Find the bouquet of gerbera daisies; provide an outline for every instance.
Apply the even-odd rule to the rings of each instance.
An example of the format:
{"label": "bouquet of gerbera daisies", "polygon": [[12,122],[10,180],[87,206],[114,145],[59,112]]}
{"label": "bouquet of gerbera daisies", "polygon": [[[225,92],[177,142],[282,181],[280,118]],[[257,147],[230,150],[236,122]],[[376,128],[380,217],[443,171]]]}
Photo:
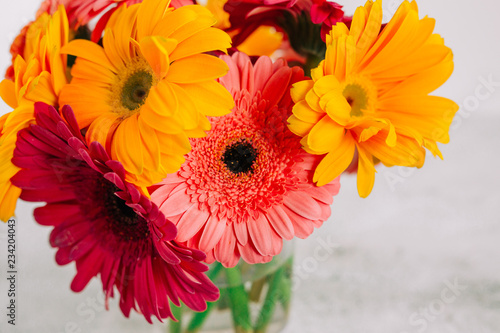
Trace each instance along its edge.
{"label": "bouquet of gerbera daisies", "polygon": [[[93,277],[99,277],[106,300],[118,293],[120,310],[128,317],[132,309],[142,314],[147,321],[171,319],[170,331],[200,331],[215,310],[228,309],[236,332],[265,332],[279,312],[286,315],[291,289],[288,240],[307,237],[330,217],[330,206],[339,190],[339,177],[343,172],[356,173],[359,196],[367,197],[373,188],[377,164],[422,168],[427,150],[442,158],[437,143],[447,143],[449,126],[458,107],[451,99],[428,95],[446,81],[453,71],[453,55],[440,36],[434,33],[434,19],[419,17],[416,2],[404,1],[389,22],[382,23],[382,0],[369,1],[348,17],[337,3],[319,0],[210,0],[202,5],[189,0],[45,0],[38,11],[35,20],[24,27],[11,46],[12,62],[0,86],[0,96],[13,110],[0,118],[0,218],[5,222],[15,214],[16,200],[47,203],[33,212],[37,223],[53,227],[49,243],[58,249],[55,259],[60,266],[75,262],[77,271],[70,289],[81,292]],[[245,283],[245,273],[259,276],[250,283]],[[189,308],[194,311],[187,320],[181,320]],[[260,308],[254,310],[253,301],[260,302]]]}

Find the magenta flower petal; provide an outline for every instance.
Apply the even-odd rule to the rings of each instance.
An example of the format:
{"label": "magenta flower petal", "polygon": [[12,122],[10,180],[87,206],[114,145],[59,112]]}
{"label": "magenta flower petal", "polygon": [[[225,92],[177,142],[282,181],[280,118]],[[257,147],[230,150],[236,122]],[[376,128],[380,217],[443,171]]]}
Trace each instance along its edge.
{"label": "magenta flower petal", "polygon": [[[91,143],[89,148],[82,137],[71,109],[67,106],[62,108],[62,118],[55,109],[38,102],[35,106],[36,124],[20,132],[13,162],[22,169],[13,177],[12,182],[23,190],[21,198],[25,200],[47,202],[45,206],[35,210],[34,217],[40,224],[54,226],[50,239],[51,246],[58,248],[55,261],[61,265],[76,262],[77,272],[71,284],[72,290],[76,292],[83,290],[92,278],[100,276],[106,300],[114,295],[115,287],[120,295],[120,308],[126,317],[132,309],[142,313],[149,323],[154,315],[160,320],[173,317],[169,303],[180,304],[181,301],[196,310],[204,310],[207,301],[215,301],[220,293],[204,274],[208,267],[200,262],[206,258],[200,251],[172,241],[178,232],[175,225],[165,217],[154,203],[134,186],[126,181],[123,167],[119,162],[110,160],[104,148],[97,143]],[[32,163],[29,159],[41,161],[43,163]]]}

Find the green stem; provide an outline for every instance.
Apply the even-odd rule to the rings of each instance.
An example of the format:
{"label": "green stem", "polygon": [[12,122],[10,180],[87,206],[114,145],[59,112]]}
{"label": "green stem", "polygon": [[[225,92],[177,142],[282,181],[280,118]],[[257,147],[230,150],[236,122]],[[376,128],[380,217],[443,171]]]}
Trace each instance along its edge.
{"label": "green stem", "polygon": [[236,333],[248,333],[252,332],[252,327],[250,319],[249,298],[243,284],[241,273],[238,267],[226,268],[226,274],[229,286],[227,290],[229,296],[231,307],[234,327]]}
{"label": "green stem", "polygon": [[284,263],[285,275],[279,288],[279,299],[281,303],[286,314],[288,314],[292,293],[292,281],[291,279],[293,267],[293,255]]}
{"label": "green stem", "polygon": [[280,287],[283,280],[284,274],[284,267],[280,267],[270,278],[269,287],[265,300],[258,317],[255,326],[255,333],[262,333],[266,332],[267,327],[270,321],[273,316],[276,306],[278,302]]}
{"label": "green stem", "polygon": [[171,311],[174,316],[178,321],[177,322],[172,320],[169,323],[169,333],[181,333],[182,331],[182,308],[174,305],[171,305]]}
{"label": "green stem", "polygon": [[[212,310],[216,305],[217,300],[216,302],[208,302],[206,311],[201,312],[197,312],[193,314],[193,316],[188,325],[186,333],[195,333],[199,331],[202,327]],[[223,267],[219,262],[215,262],[211,268],[207,273],[208,278],[213,281],[220,273],[222,271]],[[224,297],[224,289],[221,289],[220,292],[219,300]]]}

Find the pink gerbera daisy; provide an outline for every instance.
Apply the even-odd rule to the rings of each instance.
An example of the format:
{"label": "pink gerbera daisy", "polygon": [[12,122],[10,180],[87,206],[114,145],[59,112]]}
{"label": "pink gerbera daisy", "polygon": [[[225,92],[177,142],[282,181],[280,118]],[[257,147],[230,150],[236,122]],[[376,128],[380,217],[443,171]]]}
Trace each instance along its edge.
{"label": "pink gerbera daisy", "polygon": [[169,176],[158,185],[152,188],[152,201],[159,205],[161,211],[178,226],[177,240],[207,253],[207,262],[219,261],[226,267],[235,266],[240,257],[250,263],[268,262],[281,251],[283,239],[289,240],[295,237],[306,238],[330,216],[330,206],[339,189],[338,179],[323,187],[316,187],[312,181],[313,170],[319,161],[318,156],[309,155],[301,148],[300,139],[288,130],[286,121],[291,112],[292,103],[289,91],[291,85],[303,78],[303,71],[297,67],[289,68],[284,61],[273,62],[267,57],[260,57],[253,66],[248,56],[236,52],[232,57],[221,56],[230,69],[227,75],[219,80],[232,94],[236,104],[231,114],[218,118],[211,119],[212,129],[206,137],[192,140],[192,148],[179,172]]}
{"label": "pink gerbera daisy", "polygon": [[100,276],[106,298],[113,297],[115,286],[120,295],[120,308],[127,318],[132,309],[139,311],[151,323],[151,315],[159,319],[173,317],[168,301],[180,306],[180,300],[196,311],[206,310],[206,302],[218,299],[218,290],[203,273],[208,267],[201,262],[206,256],[200,251],[188,248],[173,241],[176,234],[176,228],[145,195],[141,194],[137,188],[125,181],[125,170],[119,162],[111,160],[101,145],[94,141],[88,148],[80,133],[72,109],[66,105],[62,110],[64,121],[54,108],[38,102],[35,106],[36,124],[20,132],[12,163],[22,168],[11,181],[22,190],[21,198],[27,201],[48,202],[45,206],[35,210],[34,215],[39,224],[54,226],[50,239],[51,246],[59,248],[55,257],[58,264],[65,265],[75,260],[77,273],[71,284],[71,290],[80,292],[94,276]]}

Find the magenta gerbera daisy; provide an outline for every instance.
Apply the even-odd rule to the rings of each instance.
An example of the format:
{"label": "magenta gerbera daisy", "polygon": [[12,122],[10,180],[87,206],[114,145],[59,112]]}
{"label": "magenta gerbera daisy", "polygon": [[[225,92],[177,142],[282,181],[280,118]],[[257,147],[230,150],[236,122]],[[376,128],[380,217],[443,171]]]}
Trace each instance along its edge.
{"label": "magenta gerbera daisy", "polygon": [[305,153],[300,144],[300,139],[288,130],[286,121],[291,112],[290,86],[304,77],[302,70],[297,67],[291,68],[283,61],[272,62],[269,57],[260,57],[253,66],[248,56],[236,52],[232,57],[221,56],[230,69],[227,75],[219,80],[233,96],[236,105],[232,113],[217,119],[211,118],[212,129],[206,137],[192,140],[192,149],[180,170],[152,188],[152,201],[156,203],[167,218],[176,224],[179,232],[176,240],[207,253],[207,262],[219,261],[226,267],[235,266],[241,256],[248,263],[268,262],[281,251],[283,239],[289,240],[295,237],[306,238],[329,217],[331,204],[340,187],[338,179],[323,187],[316,187],[312,181],[312,171],[319,162],[318,157]]}
{"label": "magenta gerbera daisy", "polygon": [[100,276],[106,300],[114,295],[116,289],[120,295],[120,307],[124,315],[128,317],[132,309],[142,313],[151,324],[151,315],[160,319],[173,317],[168,301],[180,305],[179,300],[196,311],[206,310],[206,302],[218,299],[218,290],[204,274],[208,267],[199,261],[205,260],[205,254],[198,250],[188,248],[173,241],[177,228],[161,213],[156,205],[133,185],[125,181],[125,170],[119,162],[110,159],[103,147],[96,141],[87,146],[81,134],[72,110],[67,106],[62,108],[63,119],[54,108],[42,103],[35,103],[36,124],[19,132],[13,163],[22,169],[13,177],[12,182],[22,190],[21,199],[36,202],[48,202],[45,206],[35,209],[34,216],[38,223],[54,227],[50,239],[51,246],[58,248],[56,259],[58,264],[65,265],[75,261],[77,272],[71,284],[71,289],[76,292],[82,291],[93,277]]}

